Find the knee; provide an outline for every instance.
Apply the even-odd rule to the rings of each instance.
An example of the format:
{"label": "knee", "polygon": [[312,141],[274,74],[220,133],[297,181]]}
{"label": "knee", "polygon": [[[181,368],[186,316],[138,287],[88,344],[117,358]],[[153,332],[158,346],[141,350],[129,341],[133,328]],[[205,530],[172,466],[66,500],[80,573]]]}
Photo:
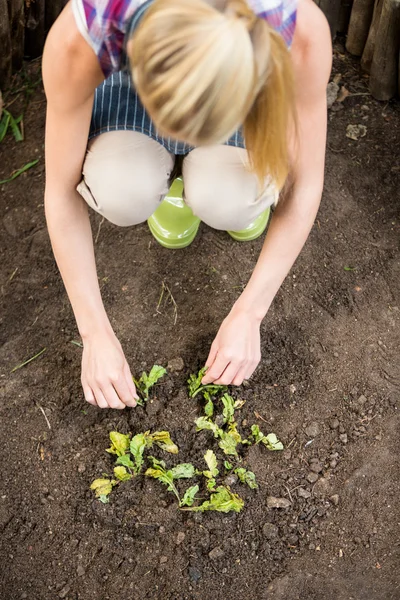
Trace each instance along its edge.
{"label": "knee", "polygon": [[144,153],[135,151],[134,155],[130,152],[131,148],[122,146],[117,150],[92,147],[89,151],[84,164],[84,180],[79,188],[85,188],[86,196],[79,190],[91,207],[115,225],[122,226],[132,226],[146,221],[156,209],[168,190],[169,167],[162,163],[157,153],[157,147],[151,147]]}

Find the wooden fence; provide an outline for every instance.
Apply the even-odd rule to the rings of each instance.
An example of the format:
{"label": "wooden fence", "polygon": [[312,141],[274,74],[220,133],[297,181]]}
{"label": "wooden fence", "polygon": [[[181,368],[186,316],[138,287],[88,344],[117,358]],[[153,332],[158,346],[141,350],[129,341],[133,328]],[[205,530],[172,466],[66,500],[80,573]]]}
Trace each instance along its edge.
{"label": "wooden fence", "polygon": [[[399,56],[400,50],[400,0],[314,0],[327,16],[333,38],[337,32],[347,35],[347,50],[352,54],[361,57],[361,67],[370,74],[370,90],[373,96],[380,100],[388,100],[400,92]],[[0,89],[8,84],[12,73],[21,68],[24,57],[35,58],[42,53],[46,33],[68,0],[0,0]]]}

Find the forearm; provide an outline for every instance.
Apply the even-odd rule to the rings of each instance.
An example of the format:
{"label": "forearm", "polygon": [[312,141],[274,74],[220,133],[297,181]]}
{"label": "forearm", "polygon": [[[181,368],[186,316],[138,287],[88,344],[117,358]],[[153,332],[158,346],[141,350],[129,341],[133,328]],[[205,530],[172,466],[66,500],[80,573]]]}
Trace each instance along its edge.
{"label": "forearm", "polygon": [[101,297],[96,270],[92,237],[87,207],[76,191],[62,194],[54,190],[46,190],[45,199],[45,207],[46,217],[54,254],[69,298],[73,309],[80,334],[84,338],[91,332],[112,329],[105,311]]}
{"label": "forearm", "polygon": [[299,254],[307,239],[315,219],[321,199],[321,186],[317,185],[312,187],[293,187],[288,196],[280,201],[273,215],[263,247],[252,275],[245,289],[236,303],[234,308],[248,312],[261,321],[267,312],[276,294]]}

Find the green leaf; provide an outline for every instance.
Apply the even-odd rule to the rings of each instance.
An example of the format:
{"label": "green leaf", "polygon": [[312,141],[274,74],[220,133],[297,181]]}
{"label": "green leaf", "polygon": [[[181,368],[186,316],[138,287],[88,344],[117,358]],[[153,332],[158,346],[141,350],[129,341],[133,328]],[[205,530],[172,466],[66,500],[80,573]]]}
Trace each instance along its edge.
{"label": "green leaf", "polygon": [[198,512],[213,511],[227,513],[232,511],[236,512],[240,512],[244,506],[244,502],[238,495],[233,493],[227,487],[219,486],[215,492],[211,494],[209,500],[205,501],[202,505],[185,509],[186,510]]}
{"label": "green leaf", "polygon": [[258,484],[257,484],[255,475],[253,472],[249,471],[244,468],[237,468],[234,472],[238,477],[240,481],[241,482],[248,485],[251,489],[256,489],[258,488]]}
{"label": "green leaf", "polygon": [[10,182],[18,177],[23,173],[30,169],[38,164],[39,160],[40,159],[36,159],[36,160],[30,162],[26,164],[18,170],[14,171],[10,177],[4,180],[0,181],[0,185]]}
{"label": "green leaf", "polygon": [[237,409],[241,409],[244,405],[246,402],[246,400],[238,399],[234,402],[234,408]]}
{"label": "green leaf", "polygon": [[0,143],[2,142],[7,132],[10,123],[10,119],[11,115],[8,111],[3,111],[3,115],[1,120],[0,123]]}
{"label": "green leaf", "polygon": [[214,491],[216,487],[216,480],[215,478],[211,478],[207,480],[207,482],[206,486],[209,491]]}
{"label": "green leaf", "polygon": [[219,443],[219,446],[223,451],[226,455],[234,456],[237,457],[238,455],[236,447],[237,447],[237,442],[234,436],[229,432],[222,432],[221,439]]}
{"label": "green leaf", "polygon": [[160,461],[154,457],[149,456],[149,460],[153,463],[153,468],[148,468],[144,475],[157,479],[167,486],[168,491],[172,491],[175,495],[180,503],[180,497],[177,489],[174,484],[173,479],[173,475],[172,471],[166,471],[164,461]]}
{"label": "green leaf", "polygon": [[216,456],[213,451],[209,449],[204,456],[204,459],[209,469],[210,470],[203,471],[203,475],[208,478],[210,479],[215,477],[218,476],[219,472],[218,467],[217,469],[218,464]]}
{"label": "green leaf", "polygon": [[109,503],[109,497],[106,495],[102,494],[98,496],[99,501],[105,504]]}
{"label": "green leaf", "polygon": [[205,417],[199,417],[195,422],[195,423],[197,427],[197,431],[205,430],[209,430],[213,432],[215,438],[219,437],[221,433],[223,433],[221,429],[214,423],[209,419]]}
{"label": "green leaf", "polygon": [[110,479],[102,478],[93,481],[90,487],[90,489],[94,491],[97,498],[101,496],[107,496],[111,493],[113,485]]}
{"label": "green leaf", "polygon": [[237,430],[237,424],[236,422],[232,422],[229,426],[228,433],[235,439],[236,443],[240,443],[243,441],[242,440],[241,436]]}
{"label": "green leaf", "polygon": [[136,474],[140,473],[144,461],[143,457],[144,451],[147,445],[146,440],[146,434],[139,433],[133,437],[130,443],[130,451],[134,458],[135,464],[133,468]]}
{"label": "green leaf", "polygon": [[157,431],[148,436],[152,442],[156,443],[161,449],[169,453],[174,454],[178,454],[179,450],[178,446],[173,442],[168,431]]}
{"label": "green leaf", "polygon": [[230,470],[233,469],[233,466],[229,461],[225,460],[224,462],[224,466],[226,470]]}
{"label": "green leaf", "polygon": [[251,426],[251,433],[254,439],[255,439],[255,443],[257,444],[262,441],[262,440],[265,436],[264,435],[260,430],[259,426],[256,424],[255,424]]}
{"label": "green leaf", "polygon": [[144,400],[148,400],[150,388],[154,386],[158,381],[162,377],[167,373],[166,369],[163,367],[158,365],[154,365],[148,375],[145,371],[137,381],[134,379],[137,389],[143,396]]}
{"label": "green leaf", "polygon": [[10,127],[14,136],[16,142],[23,141],[23,136],[19,127],[18,128],[18,123],[22,120],[22,115],[16,120],[10,113]]}
{"label": "green leaf", "polygon": [[211,384],[201,385],[201,382],[207,370],[205,366],[199,371],[197,375],[193,374],[189,377],[188,381],[189,387],[189,397],[193,398],[199,393],[203,393],[203,396],[207,392],[210,396],[214,396],[219,393],[227,391],[227,386]]}
{"label": "green leaf", "polygon": [[233,423],[235,409],[234,404],[234,400],[229,394],[225,393],[222,398],[222,402],[224,406],[223,412],[224,422],[225,423]]}
{"label": "green leaf", "polygon": [[174,467],[169,471],[172,475],[173,479],[192,478],[195,474],[195,470],[194,466],[190,463],[183,463]]}
{"label": "green leaf", "polygon": [[129,448],[130,442],[130,436],[113,431],[114,432],[110,432],[109,436],[112,443],[111,447],[105,451],[111,454],[116,454],[117,456],[121,456],[125,454]]}
{"label": "green leaf", "polygon": [[135,464],[132,461],[129,455],[118,456],[116,463],[117,465],[121,465],[128,468],[133,469],[135,468]]}
{"label": "green leaf", "polygon": [[283,444],[282,443],[277,437],[275,433],[271,433],[264,437],[262,441],[263,443],[269,450],[274,451],[283,450],[284,448]]}
{"label": "green leaf", "polygon": [[132,478],[132,474],[128,473],[125,467],[126,466],[116,466],[114,469],[114,475],[118,481],[127,481],[131,479]]}
{"label": "green leaf", "polygon": [[186,491],[180,503],[180,506],[192,506],[195,500],[195,497],[199,490],[199,486],[198,485],[194,485],[194,486],[189,487]]}
{"label": "green leaf", "polygon": [[208,417],[212,417],[214,413],[214,405],[211,396],[208,392],[204,392],[204,397],[206,401],[204,408],[205,415]]}
{"label": "green leaf", "polygon": [[347,271],[355,271],[356,269],[356,267],[346,266],[344,266],[344,270]]}

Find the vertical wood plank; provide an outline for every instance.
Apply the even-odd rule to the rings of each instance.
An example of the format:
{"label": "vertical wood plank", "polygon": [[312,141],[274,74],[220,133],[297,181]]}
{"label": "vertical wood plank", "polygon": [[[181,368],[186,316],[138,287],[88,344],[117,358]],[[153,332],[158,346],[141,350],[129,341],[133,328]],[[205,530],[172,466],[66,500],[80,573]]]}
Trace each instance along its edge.
{"label": "vertical wood plank", "polygon": [[22,66],[24,54],[25,21],[24,10],[24,0],[8,0],[9,19],[10,27],[10,32],[12,52],[12,70],[15,71],[19,70]]}
{"label": "vertical wood plank", "polygon": [[347,33],[349,25],[353,4],[353,0],[342,0],[340,9],[339,13],[338,26],[338,33]]}
{"label": "vertical wood plank", "polygon": [[379,26],[380,19],[382,11],[383,0],[375,0],[375,4],[373,17],[367,40],[362,57],[361,64],[363,70],[369,73],[371,69],[372,62],[376,43],[376,38]]}
{"label": "vertical wood plank", "polygon": [[347,50],[352,54],[358,56],[362,55],[367,40],[369,29],[371,24],[374,6],[374,0],[354,0],[351,16],[346,46]]}
{"label": "vertical wood plank", "polygon": [[400,0],[384,0],[376,41],[376,45],[371,68],[370,87],[371,94],[378,100],[386,101],[395,96],[398,89],[398,82],[400,39]]}
{"label": "vertical wood plank", "polygon": [[324,13],[328,20],[331,32],[332,39],[334,39],[338,30],[339,16],[341,5],[341,0],[319,0],[319,6]]}
{"label": "vertical wood plank", "polygon": [[0,77],[0,88],[3,88],[7,85],[11,75],[11,40],[9,24],[9,17],[7,0],[0,0]]}
{"label": "vertical wood plank", "polygon": [[52,0],[46,2],[45,7],[45,25],[46,31],[48,31],[57,18],[64,7],[67,3],[68,0]]}

